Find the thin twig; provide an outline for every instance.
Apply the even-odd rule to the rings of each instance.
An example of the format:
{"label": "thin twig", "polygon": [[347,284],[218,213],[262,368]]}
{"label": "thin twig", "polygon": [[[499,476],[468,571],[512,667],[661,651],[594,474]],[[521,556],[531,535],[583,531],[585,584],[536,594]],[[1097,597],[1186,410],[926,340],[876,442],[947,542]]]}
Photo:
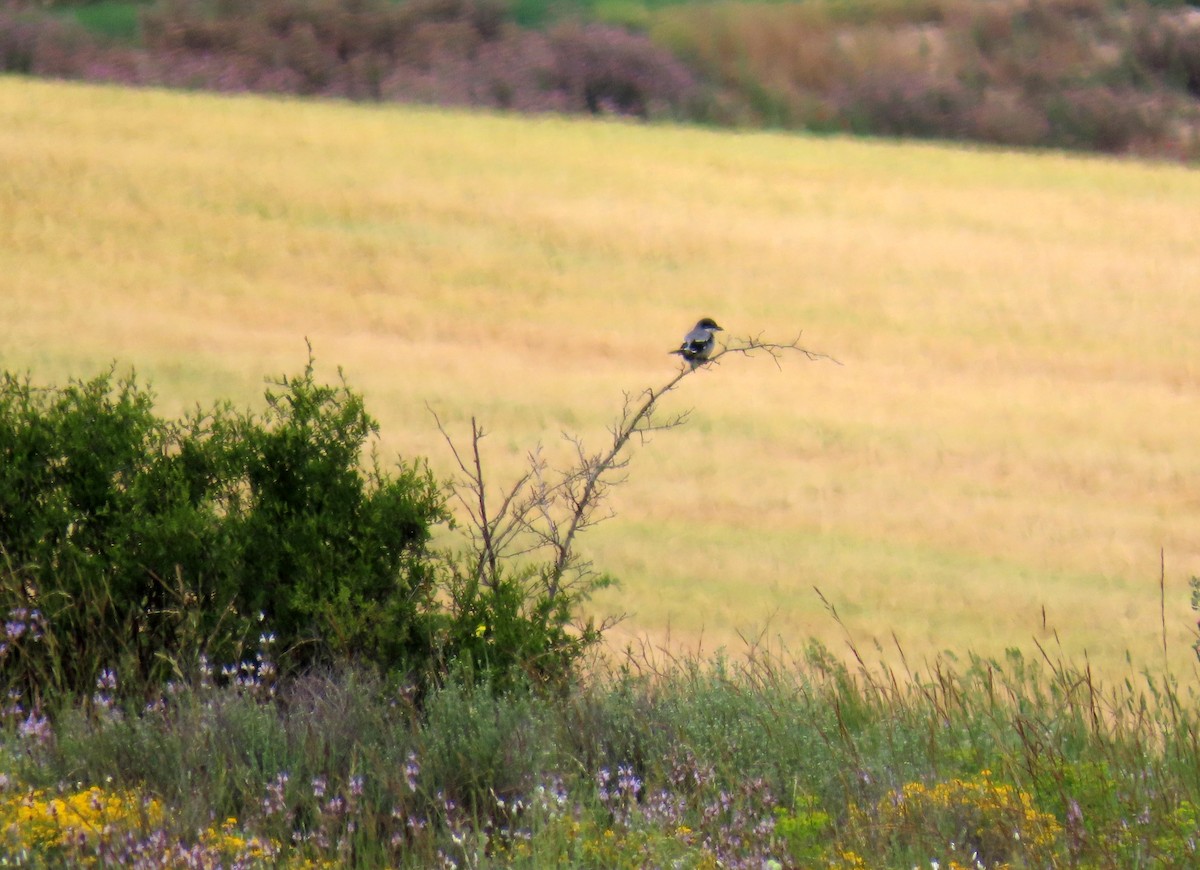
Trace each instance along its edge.
{"label": "thin twig", "polygon": [[1162,644],[1164,660],[1164,669],[1168,669],[1168,655],[1167,632],[1165,620],[1165,549],[1160,546],[1160,576],[1159,580],[1160,592],[1160,618],[1162,637]]}
{"label": "thin twig", "polygon": [[430,409],[438,428],[448,444],[463,477],[451,484],[454,497],[466,510],[478,578],[482,582],[497,583],[501,562],[546,548],[550,556],[540,576],[546,598],[553,601],[566,587],[583,596],[596,576],[589,562],[580,560],[574,549],[579,533],[613,516],[611,509],[604,517],[596,514],[611,488],[624,482],[625,477],[618,475],[630,463],[627,449],[635,434],[643,445],[649,434],[682,426],[690,418],[687,410],[662,420],[654,418],[660,401],[687,377],[718,362],[726,354],[752,355],[766,352],[779,367],[783,354],[796,351],[812,361],[826,360],[841,364],[830,356],[800,347],[799,336],[789,344],[767,342],[760,335],[731,341],[707,360],[694,365],[686,362],[663,386],[625,394],[620,418],[610,428],[611,442],[603,452],[590,454],[579,437],[564,433],[564,438],[575,447],[575,464],[548,481],[540,446],[530,453],[528,470],[506,491],[497,511],[489,513],[480,443],[485,434],[475,419],[471,419],[471,454],[466,457],[458,450],[438,416]]}

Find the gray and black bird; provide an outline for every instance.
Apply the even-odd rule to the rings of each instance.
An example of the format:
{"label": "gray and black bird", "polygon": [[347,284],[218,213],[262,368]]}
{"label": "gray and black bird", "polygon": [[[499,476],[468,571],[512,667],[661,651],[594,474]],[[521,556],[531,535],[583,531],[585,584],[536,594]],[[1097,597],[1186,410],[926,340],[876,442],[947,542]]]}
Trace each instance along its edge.
{"label": "gray and black bird", "polygon": [[706,317],[698,322],[692,330],[688,332],[679,348],[669,353],[681,355],[694,368],[708,360],[715,346],[715,332],[724,330],[713,319]]}

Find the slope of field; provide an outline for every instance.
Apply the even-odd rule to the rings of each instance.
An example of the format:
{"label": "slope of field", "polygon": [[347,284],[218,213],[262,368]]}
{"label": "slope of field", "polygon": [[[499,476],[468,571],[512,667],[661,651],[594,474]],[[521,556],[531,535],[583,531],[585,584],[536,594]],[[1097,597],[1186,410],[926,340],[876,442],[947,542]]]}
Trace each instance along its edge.
{"label": "slope of field", "polygon": [[0,78],[0,364],[45,382],[94,373],[114,360],[151,379],[168,414],[221,397],[257,403],[264,375],[300,370],[307,336],[327,377],[340,365],[383,425],[382,455],[424,455],[446,476],[452,465],[425,403],[462,434],[472,414],[486,423],[492,467],[511,472],[539,439],[556,449],[564,429],[598,444],[626,392],[665,383],[679,362],[665,353],[700,315],[714,316],[731,334],[801,342],[844,363],[731,359],[684,382],[665,410],[695,409],[686,428],[659,434],[636,455],[610,521],[585,542],[590,555],[624,582],[596,606],[632,614],[613,640],[643,637],[705,651],[761,634],[795,647],[816,636],[840,648],[840,631],[812,589],[819,586],[863,645],[897,636],[912,659],[943,649],[990,653],[1060,637],[1064,649],[1110,670],[1160,662],[1159,551],[1166,551],[1166,636],[1174,665],[1187,665],[1193,623],[1185,581],[1200,570],[1200,304],[1200,175],[1175,166],[873,142],[277,100],[172,94]]}

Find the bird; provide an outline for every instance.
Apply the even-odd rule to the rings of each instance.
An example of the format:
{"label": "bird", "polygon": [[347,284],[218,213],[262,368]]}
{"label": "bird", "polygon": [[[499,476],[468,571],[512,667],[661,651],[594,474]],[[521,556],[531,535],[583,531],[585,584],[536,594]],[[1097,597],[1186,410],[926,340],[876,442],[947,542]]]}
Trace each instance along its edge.
{"label": "bird", "polygon": [[679,348],[669,353],[681,355],[684,360],[688,361],[693,369],[702,363],[708,360],[715,346],[715,331],[724,331],[713,319],[706,317],[699,321],[691,331],[686,334]]}

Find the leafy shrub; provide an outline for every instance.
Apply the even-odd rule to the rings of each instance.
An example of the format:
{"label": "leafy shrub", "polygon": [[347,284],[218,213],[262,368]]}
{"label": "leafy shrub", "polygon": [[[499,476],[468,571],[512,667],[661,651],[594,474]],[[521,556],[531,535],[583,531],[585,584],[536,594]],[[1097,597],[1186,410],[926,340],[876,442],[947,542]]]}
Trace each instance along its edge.
{"label": "leafy shrub", "polygon": [[[241,584],[235,600],[241,613],[265,612],[284,649],[315,642],[340,655],[352,654],[377,663],[396,664],[429,648],[420,620],[437,581],[426,547],[432,525],[446,518],[439,487],[423,463],[401,464],[395,477],[382,471],[374,454],[364,469],[362,448],[377,431],[377,423],[367,414],[360,397],[346,387],[316,384],[311,361],[301,377],[279,381],[282,392],[267,391],[268,413],[262,422],[238,420],[232,450],[237,476],[223,486],[224,519],[232,521]],[[219,442],[207,443],[218,448],[213,462],[193,469],[220,478],[228,457]],[[300,661],[323,657],[305,653]]]}
{"label": "leafy shrub", "polygon": [[865,77],[841,99],[854,132],[901,136],[964,138],[968,115],[976,104],[974,95],[956,82],[940,81],[922,74],[906,75],[880,70]]}
{"label": "leafy shrub", "polygon": [[1185,89],[1194,97],[1200,98],[1200,24],[1194,16],[1183,17],[1153,16],[1143,14],[1136,17],[1133,29],[1134,54],[1137,60],[1153,73],[1163,75]]}
{"label": "leafy shrub", "polygon": [[186,60],[206,79],[220,78],[220,64],[206,62],[213,58],[237,64],[241,86],[252,89],[283,89],[303,93],[380,99],[380,81],[396,67],[427,68],[444,55],[471,58],[483,43],[499,38],[505,13],[493,0],[411,0],[402,4],[378,0],[272,0],[255,3],[211,3],[204,0],[173,0],[155,6],[142,15],[144,42],[156,62]]}
{"label": "leafy shrub", "polygon": [[811,795],[801,794],[795,797],[792,808],[786,811],[782,806],[776,809],[776,830],[786,847],[789,857],[799,866],[816,866],[829,847],[832,824],[832,818],[821,809],[818,800]]}
{"label": "leafy shrub", "polygon": [[[423,708],[424,736],[420,750],[421,772],[426,781],[436,782],[443,796],[475,818],[494,810],[497,798],[504,802],[518,797],[551,763],[554,746],[554,731],[543,708],[534,702],[529,691],[497,690],[492,686],[478,684],[470,670],[458,667],[438,689],[430,693]],[[489,709],[489,716],[479,716],[479,710]]]}
{"label": "leafy shrub", "polygon": [[1012,146],[1028,147],[1046,143],[1049,139],[1050,123],[1044,112],[1023,94],[1010,90],[991,88],[984,90],[978,102],[971,110],[967,130],[968,134],[983,141]]}
{"label": "leafy shrub", "polygon": [[555,60],[555,69],[571,110],[642,117],[661,116],[675,107],[684,108],[697,87],[696,79],[679,61],[641,35],[633,34],[621,28],[595,24],[581,25],[563,24],[549,31],[550,44]]}
{"label": "leafy shrub", "polygon": [[710,121],[802,127],[815,130],[976,140],[1016,145],[1179,154],[1193,150],[1197,127],[1196,81],[1200,81],[1200,30],[1184,12],[1150,9],[1130,14],[1103,0],[1039,0],[1033,3],[984,3],[934,0],[926,4],[848,5],[862,16],[859,20],[828,4],[689,4],[655,14],[649,29],[654,38],[687,60],[698,76],[721,89],[705,110]]}
{"label": "leafy shrub", "polygon": [[496,0],[409,0],[400,4],[378,0],[282,0],[253,4],[213,4],[196,0],[176,0],[153,7],[143,18],[144,41],[151,54],[150,74],[178,83],[183,68],[195,86],[291,91],[369,99],[397,99],[542,111],[613,112],[641,117],[683,113],[695,84],[694,77],[668,52],[644,37],[614,26],[562,24],[543,32],[519,30]]}
{"label": "leafy shrub", "polygon": [[428,550],[431,526],[448,519],[442,489],[422,462],[402,463],[388,473],[363,448],[378,432],[359,395],[346,386],[317,383],[311,358],[301,375],[272,382],[261,419],[222,404],[173,422],[154,415],[152,394],[129,378],[107,374],[60,389],[40,389],[9,373],[0,378],[0,611],[7,623],[0,647],[0,680],[24,697],[20,715],[41,716],[41,700],[75,694],[107,710],[117,685],[125,695],[143,693],[171,678],[207,679],[217,664],[220,676],[267,700],[272,695],[280,666],[287,672],[346,658],[386,670],[401,669],[427,689],[458,663],[473,679],[498,687],[564,684],[607,625],[578,619],[579,605],[611,580],[587,569],[580,579],[569,536],[541,565],[529,553],[489,553],[487,575],[472,571],[480,553],[442,554]]}
{"label": "leafy shrub", "polygon": [[135,0],[92,0],[81,5],[71,5],[70,15],[85,29],[108,40],[129,43],[135,42],[139,32],[139,16],[146,3]]}
{"label": "leafy shrub", "polygon": [[439,620],[435,643],[446,659],[455,658],[493,686],[508,687],[528,681],[540,685],[562,685],[571,675],[572,666],[599,640],[603,629],[590,620],[578,625],[575,612],[593,590],[607,585],[605,581],[589,588],[586,594],[546,595],[541,584],[527,582],[538,569],[504,570],[494,582],[481,582],[479,578],[455,569],[446,586],[448,602],[445,615]]}
{"label": "leafy shrub", "polygon": [[129,377],[113,381],[111,373],[57,390],[37,389],[8,373],[0,383],[0,544],[5,560],[0,606],[12,624],[0,660],[4,675],[31,697],[50,690],[89,695],[102,669],[114,669],[126,686],[189,673],[202,653],[217,662],[237,662],[266,625],[277,637],[287,665],[294,667],[349,654],[387,667],[428,656],[429,641],[421,622],[435,590],[436,576],[425,548],[431,525],[445,518],[439,488],[421,464],[400,465],[395,477],[383,472],[375,461],[362,468],[362,448],[377,427],[350,388],[316,383],[311,359],[302,376],[282,379],[267,394],[268,412],[261,421],[223,405],[174,423],[154,416],[152,395]]}
{"label": "leafy shrub", "polygon": [[1089,148],[1104,152],[1119,153],[1129,150],[1139,143],[1160,139],[1168,124],[1168,113],[1160,102],[1133,91],[1094,86],[1085,88],[1066,88],[1048,95],[1042,102],[1049,127],[1048,144],[1071,148]]}
{"label": "leafy shrub", "polygon": [[55,17],[17,9],[0,8],[0,72],[7,72],[48,76],[80,77],[85,74],[94,49],[86,33],[78,26]]}

